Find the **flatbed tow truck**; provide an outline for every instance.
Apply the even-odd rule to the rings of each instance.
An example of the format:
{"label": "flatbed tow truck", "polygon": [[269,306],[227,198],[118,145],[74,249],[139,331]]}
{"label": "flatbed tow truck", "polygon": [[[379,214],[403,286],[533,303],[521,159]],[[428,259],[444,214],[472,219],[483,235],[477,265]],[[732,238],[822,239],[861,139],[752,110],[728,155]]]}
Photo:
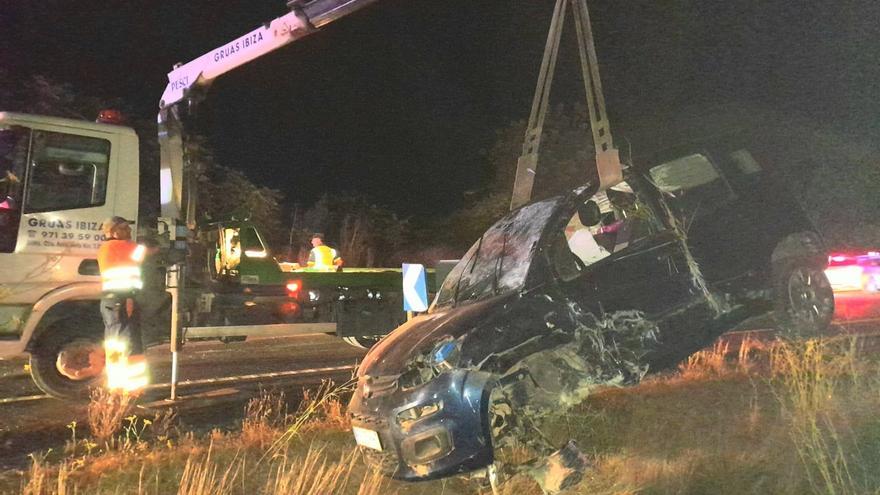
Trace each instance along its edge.
{"label": "flatbed tow truck", "polygon": [[[187,156],[187,124],[214,78],[319,30],[323,26],[369,5],[376,0],[313,0],[288,2],[290,12],[186,64],[174,66],[159,104],[160,182],[161,216],[156,223],[158,254],[144,265],[143,330],[147,345],[169,340],[173,354],[172,395],[174,399],[178,353],[184,339],[203,338],[239,339],[249,335],[335,334],[353,344],[367,345],[406,319],[402,307],[400,270],[346,268],[340,272],[285,271],[271,254],[256,226],[246,222],[199,223],[195,171]],[[5,112],[0,115],[0,201],[0,358],[28,352],[33,380],[44,392],[59,398],[79,398],[101,383],[104,359],[101,344],[104,332],[97,305],[101,295],[96,253],[103,239],[99,225],[110,216],[139,219],[138,181],[140,173],[138,138],[132,129],[120,125]]]}

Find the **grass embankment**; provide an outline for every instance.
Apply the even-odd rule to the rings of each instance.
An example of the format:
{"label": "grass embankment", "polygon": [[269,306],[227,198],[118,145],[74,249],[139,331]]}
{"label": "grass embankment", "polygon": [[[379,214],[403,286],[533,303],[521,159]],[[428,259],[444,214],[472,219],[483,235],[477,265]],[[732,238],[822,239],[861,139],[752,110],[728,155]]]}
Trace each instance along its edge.
{"label": "grass embankment", "polygon": [[[786,494],[821,493],[843,494],[880,493],[880,473],[874,469],[880,460],[880,376],[875,356],[859,353],[858,340],[846,339],[762,346],[747,343],[737,355],[720,348],[696,354],[677,373],[648,379],[636,388],[602,390],[571,412],[554,418],[541,428],[558,445],[573,437],[594,464],[572,493],[611,494],[749,493]],[[384,479],[367,467],[353,446],[338,391],[324,388],[306,399],[298,411],[288,415],[281,397],[267,393],[249,403],[240,430],[198,437],[176,431],[174,416],[166,415],[147,420],[130,415],[126,405],[100,395],[93,401],[87,440],[72,436],[63,455],[37,456],[29,472],[5,477],[4,492],[32,494],[109,493],[166,494],[449,494],[492,493],[489,489],[461,479],[427,483],[407,484]],[[508,495],[541,494],[536,482],[520,474],[502,485],[501,492]],[[528,459],[528,450],[505,452],[506,457]]]}

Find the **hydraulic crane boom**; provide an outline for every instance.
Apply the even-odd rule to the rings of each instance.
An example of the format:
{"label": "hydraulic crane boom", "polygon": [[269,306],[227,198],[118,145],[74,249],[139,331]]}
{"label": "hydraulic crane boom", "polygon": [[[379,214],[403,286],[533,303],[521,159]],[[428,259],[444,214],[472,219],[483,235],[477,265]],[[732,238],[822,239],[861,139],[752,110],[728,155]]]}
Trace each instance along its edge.
{"label": "hydraulic crane boom", "polygon": [[157,226],[159,234],[178,255],[169,257],[178,261],[167,268],[166,289],[171,296],[171,340],[172,362],[171,399],[176,399],[177,366],[181,327],[186,325],[186,312],[181,312],[181,288],[185,287],[187,271],[179,253],[186,253],[187,242],[196,226],[197,173],[188,164],[185,125],[185,119],[202,97],[205,91],[216,78],[249,62],[315,32],[321,27],[371,4],[376,0],[291,0],[286,4],[292,11],[254,30],[185,64],[178,64],[168,75],[169,82],[160,100],[158,119],[158,139],[160,147],[160,190],[161,216]]}
{"label": "hydraulic crane boom", "polygon": [[371,4],[376,0],[296,0],[287,2],[291,12],[273,20],[250,32],[185,64],[178,64],[168,75],[168,83],[161,97],[158,116],[161,171],[161,217],[183,221],[191,228],[195,221],[195,181],[190,178],[185,165],[185,137],[181,123],[180,107],[182,103],[189,105],[197,102],[201,93],[218,77],[247,63],[297,40],[336,20]]}

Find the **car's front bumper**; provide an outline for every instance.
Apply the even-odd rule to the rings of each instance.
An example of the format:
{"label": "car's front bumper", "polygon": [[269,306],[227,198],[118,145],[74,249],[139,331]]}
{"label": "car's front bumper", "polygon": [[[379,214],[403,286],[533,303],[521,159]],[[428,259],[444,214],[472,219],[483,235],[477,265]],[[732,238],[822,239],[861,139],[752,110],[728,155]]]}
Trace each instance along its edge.
{"label": "car's front bumper", "polygon": [[464,370],[451,370],[422,385],[406,390],[400,387],[396,376],[374,377],[361,377],[349,408],[353,427],[361,428],[360,435],[376,433],[383,453],[389,462],[386,466],[393,477],[406,480],[426,480],[487,467],[494,460],[488,413],[491,374]]}

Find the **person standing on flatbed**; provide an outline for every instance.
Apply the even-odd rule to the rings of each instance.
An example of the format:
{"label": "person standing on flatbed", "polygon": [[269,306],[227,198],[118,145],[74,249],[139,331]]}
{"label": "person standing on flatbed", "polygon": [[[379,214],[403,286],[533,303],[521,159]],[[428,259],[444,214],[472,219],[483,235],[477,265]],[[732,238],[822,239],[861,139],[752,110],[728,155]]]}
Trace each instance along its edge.
{"label": "person standing on flatbed", "polygon": [[311,243],[313,248],[310,252],[308,261],[305,268],[316,271],[340,271],[343,264],[343,261],[336,250],[324,244],[324,235],[320,233],[314,233],[311,239]]}

